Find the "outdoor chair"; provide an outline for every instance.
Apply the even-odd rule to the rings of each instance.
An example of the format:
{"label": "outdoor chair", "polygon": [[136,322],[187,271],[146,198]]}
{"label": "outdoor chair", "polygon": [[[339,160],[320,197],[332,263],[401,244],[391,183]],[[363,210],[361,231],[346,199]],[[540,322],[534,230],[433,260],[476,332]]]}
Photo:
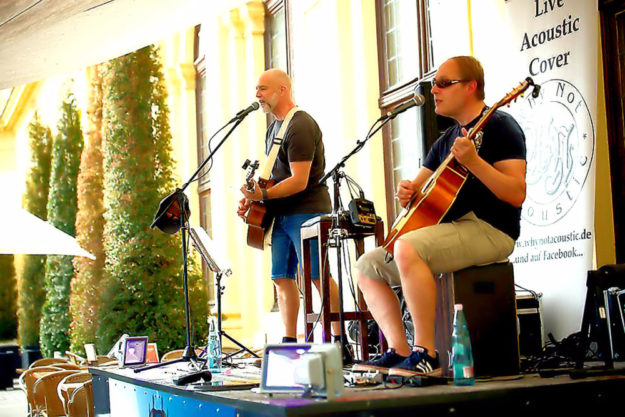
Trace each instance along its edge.
{"label": "outdoor chair", "polygon": [[69,401],[73,395],[74,391],[82,386],[86,382],[92,380],[92,375],[88,372],[84,371],[73,374],[67,376],[61,380],[57,387],[57,393],[62,402],[65,414],[68,414],[68,405]]}
{"label": "outdoor chair", "polygon": [[34,394],[34,386],[36,381],[47,372],[54,372],[63,370],[57,367],[49,366],[43,366],[39,367],[25,370],[20,376],[18,382],[20,389],[22,389],[26,395],[28,407],[32,415],[35,408],[34,405],[33,392]]}
{"label": "outdoor chair", "polygon": [[36,368],[34,367],[47,366],[52,365],[60,363],[68,363],[67,359],[61,358],[43,358],[35,361],[30,364],[29,369]]}
{"label": "outdoor chair", "polygon": [[44,413],[48,417],[54,417],[65,416],[65,410],[57,392],[57,387],[61,380],[67,376],[78,372],[74,370],[62,370],[45,374],[35,382],[33,389],[33,400],[34,402],[33,413]]}
{"label": "outdoor chair", "polygon": [[[161,361],[162,362],[166,362],[181,358],[184,351],[183,349],[176,349],[178,350],[173,350],[166,353],[162,356]],[[199,357],[204,355],[201,354],[205,351],[204,350],[200,348],[196,348],[195,350],[196,354]]]}
{"label": "outdoor chair", "polygon": [[92,381],[87,381],[81,385],[81,386],[74,390],[67,405],[67,417],[94,417],[94,409],[93,392]]}

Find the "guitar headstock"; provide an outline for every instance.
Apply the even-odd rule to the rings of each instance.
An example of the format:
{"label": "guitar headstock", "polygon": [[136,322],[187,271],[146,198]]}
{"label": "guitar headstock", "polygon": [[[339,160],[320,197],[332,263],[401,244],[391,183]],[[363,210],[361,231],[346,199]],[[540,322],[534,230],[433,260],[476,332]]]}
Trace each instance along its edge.
{"label": "guitar headstock", "polygon": [[241,168],[246,169],[246,173],[245,177],[246,187],[247,187],[249,192],[253,190],[253,188],[252,184],[253,184],[252,180],[255,174],[255,173],[259,166],[259,162],[260,161],[256,160],[252,162],[250,159],[246,159],[246,160]]}
{"label": "guitar headstock", "polygon": [[523,97],[525,91],[531,86],[535,87],[534,88],[531,95],[535,98],[538,97],[540,86],[535,84],[531,77],[528,77],[524,80],[516,87],[492,107],[497,108],[502,107],[505,105],[509,106],[511,102],[516,100],[519,96]]}

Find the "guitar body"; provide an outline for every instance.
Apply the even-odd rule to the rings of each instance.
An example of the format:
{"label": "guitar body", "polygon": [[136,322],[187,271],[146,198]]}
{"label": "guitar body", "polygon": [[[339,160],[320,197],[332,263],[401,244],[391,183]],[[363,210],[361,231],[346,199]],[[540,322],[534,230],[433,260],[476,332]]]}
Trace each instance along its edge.
{"label": "guitar body", "polygon": [[[455,200],[460,189],[466,181],[468,174],[467,169],[458,163],[453,156],[449,154],[424,185],[410,200],[392,225],[383,246],[392,255],[395,242],[401,236],[410,231],[440,223]],[[466,136],[469,140],[474,141],[476,136],[481,132],[487,122],[497,109],[510,103],[531,86],[534,86],[533,97],[537,98],[540,86],[534,84],[533,80],[529,76],[502,99],[485,112]]]}
{"label": "guitar body", "polygon": [[393,253],[394,245],[399,237],[410,231],[440,223],[443,218],[455,200],[460,189],[467,179],[468,172],[463,167],[456,163],[446,165],[440,172],[434,173],[419,193],[408,204],[393,224],[383,246],[388,252]]}
{"label": "guitar body", "polygon": [[[267,212],[267,208],[265,203],[261,201],[251,201],[249,209],[245,217],[245,221],[248,226],[247,235],[247,242],[248,246],[258,249],[263,250],[265,237],[267,231],[271,225],[272,220],[272,216]],[[261,178],[257,181],[261,188],[269,188],[275,184],[275,181],[271,180],[268,181]]]}

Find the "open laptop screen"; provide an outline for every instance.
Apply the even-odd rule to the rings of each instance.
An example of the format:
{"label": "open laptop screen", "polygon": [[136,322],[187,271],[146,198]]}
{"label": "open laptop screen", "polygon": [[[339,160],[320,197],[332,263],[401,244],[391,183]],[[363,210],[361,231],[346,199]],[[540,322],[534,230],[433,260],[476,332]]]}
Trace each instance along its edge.
{"label": "open laptop screen", "polygon": [[148,341],[148,336],[136,336],[134,337],[128,337],[125,342],[124,346],[123,359],[123,366],[141,365],[146,363],[146,356]]}

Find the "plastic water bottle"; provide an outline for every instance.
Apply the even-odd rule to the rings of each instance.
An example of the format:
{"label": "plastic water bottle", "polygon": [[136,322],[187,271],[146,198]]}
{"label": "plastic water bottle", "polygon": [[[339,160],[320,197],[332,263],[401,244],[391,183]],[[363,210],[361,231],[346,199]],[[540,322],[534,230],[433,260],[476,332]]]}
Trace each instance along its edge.
{"label": "plastic water bottle", "polygon": [[475,381],[474,376],[474,368],[470,337],[462,304],[457,304],[453,307],[455,312],[454,317],[452,339],[452,359],[453,381],[454,385],[461,386],[474,385]]}
{"label": "plastic water bottle", "polygon": [[222,360],[220,340],[217,325],[214,317],[210,317],[209,324],[209,332],[207,344],[207,352],[208,364],[209,370],[213,373],[217,373],[221,372],[221,368]]}

